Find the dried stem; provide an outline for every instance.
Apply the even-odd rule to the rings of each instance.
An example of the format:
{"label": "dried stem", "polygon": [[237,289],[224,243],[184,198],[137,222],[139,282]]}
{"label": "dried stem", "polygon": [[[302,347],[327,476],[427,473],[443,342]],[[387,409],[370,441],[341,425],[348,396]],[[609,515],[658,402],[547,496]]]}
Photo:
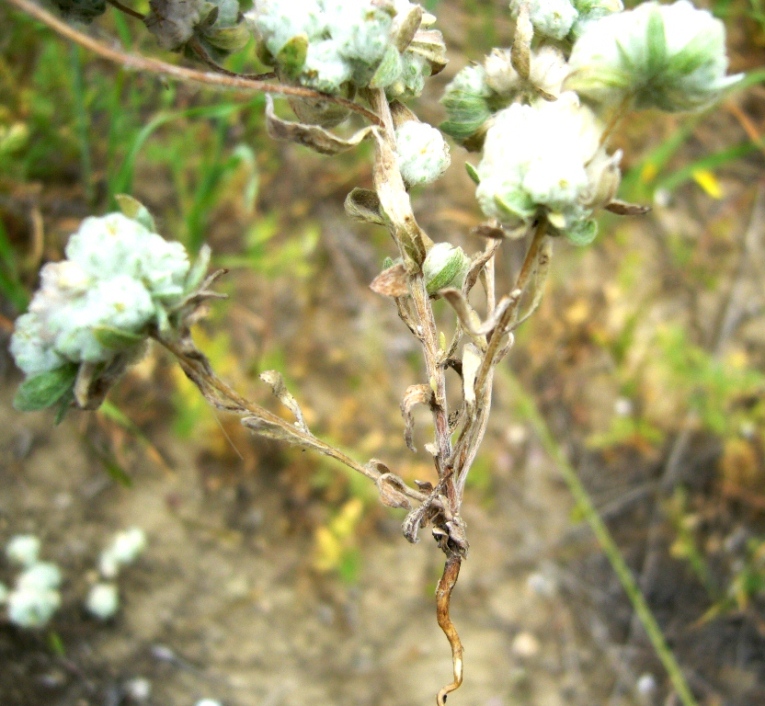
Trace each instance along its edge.
{"label": "dried stem", "polygon": [[195,37],[188,42],[188,46],[194,53],[197,58],[209,67],[218,72],[227,76],[242,78],[253,81],[263,81],[275,78],[276,76],[275,72],[268,72],[260,74],[242,74],[231,71],[216,63],[199,40]]}
{"label": "dried stem", "polygon": [[461,686],[463,679],[463,647],[456,629],[450,618],[450,600],[452,592],[458,578],[462,560],[460,556],[454,555],[448,558],[444,567],[443,573],[436,590],[437,604],[437,621],[448,640],[451,648],[453,667],[453,681],[441,689],[437,695],[437,706],[445,706],[448,694],[456,690]]}
{"label": "dried stem", "polygon": [[149,58],[133,55],[106,46],[68,25],[30,0],[6,0],[12,5],[25,12],[49,27],[62,36],[95,53],[105,59],[129,69],[166,76],[175,80],[188,81],[224,89],[232,89],[294,96],[304,98],[334,102],[360,114],[376,126],[381,124],[380,118],[369,110],[350,100],[301,87],[272,84],[240,76],[235,76],[219,73],[205,72],[175,65]]}

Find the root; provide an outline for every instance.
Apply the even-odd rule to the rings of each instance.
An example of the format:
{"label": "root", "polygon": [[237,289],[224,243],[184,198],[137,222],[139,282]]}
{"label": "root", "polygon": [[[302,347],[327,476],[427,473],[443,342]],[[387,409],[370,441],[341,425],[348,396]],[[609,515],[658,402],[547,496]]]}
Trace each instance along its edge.
{"label": "root", "polygon": [[447,559],[442,576],[436,589],[437,607],[437,621],[448,640],[452,651],[453,669],[454,678],[452,682],[441,689],[437,695],[437,706],[445,706],[448,694],[456,690],[461,686],[463,679],[463,647],[456,629],[450,618],[450,600],[452,591],[458,579],[462,558],[456,554]]}

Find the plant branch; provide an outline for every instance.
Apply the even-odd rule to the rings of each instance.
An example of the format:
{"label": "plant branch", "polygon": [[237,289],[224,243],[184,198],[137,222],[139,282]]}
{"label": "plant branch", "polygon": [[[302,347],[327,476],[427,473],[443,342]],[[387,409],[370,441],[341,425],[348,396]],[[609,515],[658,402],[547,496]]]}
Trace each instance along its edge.
{"label": "plant branch", "polygon": [[360,114],[376,126],[381,124],[380,118],[371,111],[352,101],[338,96],[333,96],[302,87],[273,84],[240,76],[231,76],[226,74],[206,72],[174,65],[158,60],[130,54],[108,47],[65,23],[30,0],[7,0],[10,4],[33,17],[67,39],[74,42],[107,60],[129,69],[166,76],[176,80],[193,82],[222,89],[233,89],[269,93],[334,102]]}
{"label": "plant branch", "polygon": [[[336,460],[378,484],[383,473],[371,465],[363,465],[348,456],[343,452],[268,410],[243,398],[212,371],[206,359],[198,351],[193,353],[176,341],[158,335],[155,339],[176,358],[187,377],[199,388],[205,398],[218,409],[235,413],[243,417],[254,417],[276,427],[286,436],[292,439],[295,443],[304,445]],[[402,481],[399,490],[408,497],[422,503],[428,498],[427,494],[406,486]]]}

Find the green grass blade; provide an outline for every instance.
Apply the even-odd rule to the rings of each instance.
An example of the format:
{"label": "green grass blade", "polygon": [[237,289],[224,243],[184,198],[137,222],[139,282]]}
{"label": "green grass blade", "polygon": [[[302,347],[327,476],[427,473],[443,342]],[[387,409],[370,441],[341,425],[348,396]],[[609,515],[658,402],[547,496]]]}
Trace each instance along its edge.
{"label": "green grass blade", "polygon": [[521,415],[529,420],[544,449],[555,462],[574,500],[578,511],[588,524],[617,576],[659,659],[662,663],[683,706],[698,706],[680,667],[632,573],[608,529],[598,513],[589,494],[556,441],[532,397],[526,393],[516,378],[508,370],[500,368],[502,380],[512,391],[511,396],[519,406]]}

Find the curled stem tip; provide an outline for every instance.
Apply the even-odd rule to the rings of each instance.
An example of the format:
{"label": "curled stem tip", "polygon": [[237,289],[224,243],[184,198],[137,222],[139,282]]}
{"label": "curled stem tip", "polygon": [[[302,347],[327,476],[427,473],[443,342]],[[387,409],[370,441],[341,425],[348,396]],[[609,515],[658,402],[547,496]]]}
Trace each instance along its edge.
{"label": "curled stem tip", "polygon": [[445,706],[448,694],[456,690],[461,686],[463,679],[463,647],[457,631],[450,617],[450,600],[453,589],[457,582],[462,560],[460,556],[454,555],[448,558],[445,564],[443,573],[436,590],[437,606],[437,621],[448,640],[452,651],[453,671],[453,681],[441,689],[437,695],[437,706]]}

